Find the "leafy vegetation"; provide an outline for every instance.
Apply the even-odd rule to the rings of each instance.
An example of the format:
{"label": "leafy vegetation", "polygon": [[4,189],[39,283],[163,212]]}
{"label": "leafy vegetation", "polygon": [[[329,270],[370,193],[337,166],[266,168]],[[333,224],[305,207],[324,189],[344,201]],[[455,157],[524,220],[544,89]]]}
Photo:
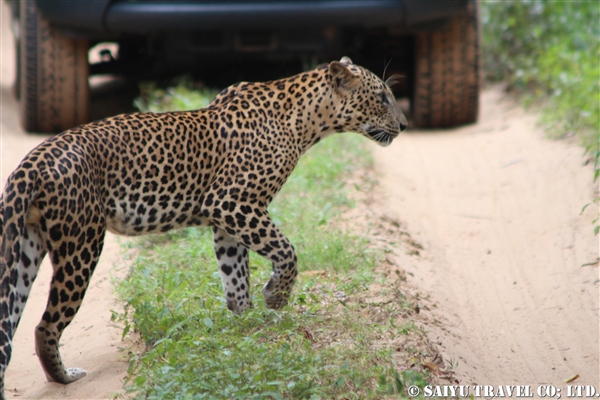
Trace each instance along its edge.
{"label": "leafy vegetation", "polygon": [[529,102],[541,100],[544,104],[544,121],[554,135],[566,135],[572,132],[579,136],[595,163],[595,180],[600,173],[600,69],[598,63],[600,59],[600,3],[596,1],[541,1],[522,0],[518,1],[481,2],[484,49],[484,67],[489,79],[507,81],[510,89],[520,94]]}
{"label": "leafy vegetation", "polygon": [[174,80],[173,84],[163,87],[153,81],[144,82],[140,86],[140,96],[134,100],[134,105],[142,112],[159,112],[189,110],[197,109],[205,107],[216,95],[218,91],[207,89],[201,84],[194,81],[186,75]]}
{"label": "leafy vegetation", "polygon": [[[376,303],[365,300],[365,292],[379,276],[375,269],[382,257],[381,251],[371,250],[367,238],[346,232],[340,220],[342,210],[353,205],[344,188],[344,180],[354,169],[364,167],[372,162],[370,154],[362,148],[363,138],[349,134],[329,139],[311,149],[304,157],[270,208],[273,220],[295,245],[299,258],[300,275],[288,307],[276,312],[265,307],[259,289],[269,278],[270,264],[261,257],[252,255],[250,262],[252,299],[255,307],[240,316],[233,315],[227,310],[213,253],[211,230],[191,228],[164,235],[146,237],[137,242],[131,274],[119,287],[120,298],[127,304],[124,313],[113,317],[124,324],[124,337],[132,329],[140,333],[145,349],[130,359],[130,390],[140,398],[157,399],[210,399],[373,398],[398,397],[407,385],[425,386],[430,376],[422,369],[401,367],[415,365],[425,356],[418,348],[401,344],[404,337],[423,334],[409,319],[415,307],[390,282],[379,294],[395,300]],[[138,103],[143,109],[156,111],[184,101],[186,108],[201,108],[210,97],[208,92],[190,91],[185,81],[163,91],[150,86]],[[408,354],[413,361],[398,358],[398,354]],[[364,182],[357,187],[366,191],[369,184]]]}

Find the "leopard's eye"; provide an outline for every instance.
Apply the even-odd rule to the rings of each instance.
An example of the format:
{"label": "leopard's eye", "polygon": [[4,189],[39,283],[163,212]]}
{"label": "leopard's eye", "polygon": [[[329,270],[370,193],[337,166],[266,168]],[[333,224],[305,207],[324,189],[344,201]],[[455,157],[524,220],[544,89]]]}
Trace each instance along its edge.
{"label": "leopard's eye", "polygon": [[386,105],[390,104],[389,103],[389,100],[386,93],[385,92],[381,92],[379,95],[380,98],[382,103]]}

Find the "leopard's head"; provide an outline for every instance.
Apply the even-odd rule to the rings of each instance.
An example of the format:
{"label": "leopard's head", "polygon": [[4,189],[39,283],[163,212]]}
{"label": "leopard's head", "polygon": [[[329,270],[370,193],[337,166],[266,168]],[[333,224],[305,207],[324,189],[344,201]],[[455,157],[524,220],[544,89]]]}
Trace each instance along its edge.
{"label": "leopard's head", "polygon": [[397,103],[389,85],[367,69],[354,65],[348,57],[344,57],[339,61],[334,61],[329,64],[327,78],[332,89],[336,123],[335,131],[351,131],[359,133],[369,138],[382,146],[387,146],[407,127],[407,120]]}

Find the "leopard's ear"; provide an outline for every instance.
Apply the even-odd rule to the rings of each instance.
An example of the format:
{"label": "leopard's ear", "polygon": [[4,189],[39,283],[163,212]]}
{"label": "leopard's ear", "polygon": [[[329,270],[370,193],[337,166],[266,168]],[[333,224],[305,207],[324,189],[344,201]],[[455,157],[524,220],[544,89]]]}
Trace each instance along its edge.
{"label": "leopard's ear", "polygon": [[329,65],[329,71],[331,78],[331,83],[334,89],[335,90],[343,94],[354,89],[359,86],[360,82],[360,77],[352,73],[347,67],[347,66],[337,61],[332,61]]}
{"label": "leopard's ear", "polygon": [[349,65],[353,64],[352,60],[348,57],[347,56],[343,56],[340,61],[340,63],[347,65]]}

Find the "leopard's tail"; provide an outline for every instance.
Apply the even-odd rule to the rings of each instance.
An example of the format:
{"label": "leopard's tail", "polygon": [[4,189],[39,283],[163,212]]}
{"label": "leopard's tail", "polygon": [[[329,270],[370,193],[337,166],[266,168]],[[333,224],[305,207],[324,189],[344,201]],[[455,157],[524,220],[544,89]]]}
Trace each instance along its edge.
{"label": "leopard's tail", "polygon": [[8,179],[5,189],[0,199],[0,398],[4,398],[4,375],[11,357],[13,338],[40,264],[45,254],[45,247],[36,224],[30,224],[28,220],[37,191],[36,186],[37,176],[35,172],[28,173],[18,167]]}

